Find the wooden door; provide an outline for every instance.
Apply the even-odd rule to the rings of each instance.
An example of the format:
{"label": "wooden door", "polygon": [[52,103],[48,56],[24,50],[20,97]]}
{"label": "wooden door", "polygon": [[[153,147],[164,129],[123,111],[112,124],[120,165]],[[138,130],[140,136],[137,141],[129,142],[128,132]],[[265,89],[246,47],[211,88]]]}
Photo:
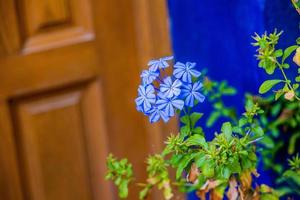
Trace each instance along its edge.
{"label": "wooden door", "polygon": [[[134,100],[139,79],[140,70],[147,60],[153,57],[170,54],[165,1],[155,0],[150,1],[142,0],[16,0],[0,0],[0,200],[108,200],[116,198],[115,190],[108,182],[104,181],[105,165],[105,157],[110,150],[118,156],[126,156],[133,162],[138,182],[146,178],[144,158],[150,152],[155,152],[162,144],[162,132],[170,128],[160,124],[150,127],[142,115],[135,111]],[[132,188],[132,193],[129,199],[137,199],[137,188]]]}

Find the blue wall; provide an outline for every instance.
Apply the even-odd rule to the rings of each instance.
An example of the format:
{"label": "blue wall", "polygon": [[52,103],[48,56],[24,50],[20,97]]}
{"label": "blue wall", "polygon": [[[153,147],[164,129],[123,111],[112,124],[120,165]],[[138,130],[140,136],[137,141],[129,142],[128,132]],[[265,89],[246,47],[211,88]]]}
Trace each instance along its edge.
{"label": "blue wall", "polygon": [[[239,112],[243,112],[243,101],[245,92],[257,93],[259,85],[265,79],[265,74],[263,70],[257,67],[257,62],[254,56],[255,50],[250,43],[253,42],[251,36],[255,32],[262,33],[266,30],[273,31],[275,27],[279,30],[284,30],[284,34],[280,43],[280,47],[285,47],[294,43],[299,34],[299,17],[289,0],[192,0],[169,0],[169,8],[171,31],[172,36],[174,53],[176,60],[197,62],[198,69],[208,68],[208,76],[215,80],[228,80],[229,84],[237,88],[238,92],[237,96],[233,98],[227,99],[227,103],[238,107]],[[271,181],[266,171],[259,180],[270,184]],[[211,108],[207,103],[202,105],[201,112],[207,113]],[[212,137],[213,133],[212,129],[206,129],[206,134]],[[219,124],[214,128],[219,128]]]}

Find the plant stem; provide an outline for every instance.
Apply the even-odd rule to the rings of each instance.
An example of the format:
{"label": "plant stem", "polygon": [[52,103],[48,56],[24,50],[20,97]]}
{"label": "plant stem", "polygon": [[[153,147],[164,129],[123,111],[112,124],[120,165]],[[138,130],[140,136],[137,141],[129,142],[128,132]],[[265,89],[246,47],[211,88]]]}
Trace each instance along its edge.
{"label": "plant stem", "polygon": [[[185,108],[184,106],[183,110],[186,117],[187,116],[189,121],[189,125],[190,131],[191,131],[192,131],[192,128],[190,116],[190,110],[188,107],[188,113]],[[191,132],[190,132],[189,135],[191,135]]]}
{"label": "plant stem", "polygon": [[288,85],[289,89],[293,91],[295,95],[295,97],[299,102],[300,100],[300,98],[297,96],[296,91],[295,91],[290,83],[290,81],[287,77],[281,64],[277,61],[276,60],[277,65],[278,65],[283,76],[287,85]]}

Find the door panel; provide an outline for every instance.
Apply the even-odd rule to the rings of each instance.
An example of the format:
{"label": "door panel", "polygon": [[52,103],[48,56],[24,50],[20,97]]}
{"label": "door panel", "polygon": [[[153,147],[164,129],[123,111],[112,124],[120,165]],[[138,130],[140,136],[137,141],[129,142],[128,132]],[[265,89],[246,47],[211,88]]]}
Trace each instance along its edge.
{"label": "door panel", "polygon": [[99,80],[93,80],[57,90],[43,91],[42,93],[21,97],[12,98],[9,102],[10,111],[14,124],[14,129],[19,160],[20,172],[23,176],[23,183],[24,195],[26,199],[39,200],[47,200],[100,199],[104,198],[111,199],[112,195],[108,186],[108,182],[104,180],[105,167],[104,162],[107,153],[106,149],[107,145],[106,130],[104,120],[104,109],[101,85]]}
{"label": "door panel", "polygon": [[[167,32],[165,2],[158,0],[140,2],[133,0],[126,1],[110,0],[20,0],[11,1],[0,0],[0,199],[11,200],[108,200],[117,199],[115,190],[108,181],[104,181],[105,171],[105,159],[110,150],[118,156],[126,156],[134,165],[135,174],[138,182],[144,181],[146,176],[144,159],[149,152],[154,152],[161,148],[163,136],[159,134],[170,129],[160,124],[150,127],[143,116],[135,111],[134,98],[139,81],[140,65],[145,64],[148,58],[169,54],[169,43],[163,31]],[[144,11],[149,11],[157,6],[162,17],[140,19]],[[129,199],[138,199],[137,191],[141,188],[133,187]]]}
{"label": "door panel", "polygon": [[21,30],[21,36],[24,43],[23,46],[23,53],[27,53],[44,50],[85,41],[92,40],[94,36],[92,29],[91,13],[89,0],[42,0],[44,1],[36,0],[17,0],[18,11],[17,9]]}
{"label": "door panel", "polygon": [[53,97],[34,100],[26,103],[17,102],[17,111],[20,124],[15,125],[20,128],[20,138],[21,140],[20,147],[25,146],[19,150],[23,153],[24,160],[24,165],[20,164],[26,169],[27,179],[30,187],[28,190],[32,199],[48,200],[51,199],[90,199],[88,172],[85,159],[85,147],[82,141],[84,134],[80,112],[80,92],[76,92]]}

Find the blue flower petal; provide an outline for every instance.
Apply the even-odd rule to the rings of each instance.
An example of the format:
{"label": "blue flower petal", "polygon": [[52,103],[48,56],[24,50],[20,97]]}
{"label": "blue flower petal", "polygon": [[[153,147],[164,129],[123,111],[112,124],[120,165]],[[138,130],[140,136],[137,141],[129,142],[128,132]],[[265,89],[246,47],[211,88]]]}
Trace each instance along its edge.
{"label": "blue flower petal", "polygon": [[141,73],[140,77],[142,78],[143,84],[150,84],[155,80],[156,80],[159,75],[159,73],[158,72],[154,72],[149,70],[145,70]]}
{"label": "blue flower petal", "polygon": [[149,119],[150,123],[152,123],[157,122],[161,117],[165,123],[166,122],[170,119],[169,118],[166,113],[162,110],[155,106],[149,111]]}
{"label": "blue flower petal", "polygon": [[200,93],[196,93],[194,94],[195,98],[196,99],[200,102],[202,102],[200,103],[204,102],[205,98],[205,96]]}
{"label": "blue flower petal", "polygon": [[198,77],[202,74],[200,72],[194,69],[196,65],[196,63],[187,62],[186,64],[185,64],[178,62],[174,65],[174,69],[173,74],[177,79],[181,79],[183,82],[192,83],[192,77]]}
{"label": "blue flower petal", "polygon": [[184,101],[174,96],[173,98],[168,98],[164,96],[161,95],[160,94],[156,103],[156,105],[158,108],[159,109],[165,111],[165,113],[166,115],[171,117],[175,115],[175,109],[177,109],[182,110],[182,109],[184,105]]}
{"label": "blue flower petal", "polygon": [[197,100],[202,103],[205,99],[205,97],[200,93],[200,89],[201,89],[203,85],[198,81],[193,84],[183,85],[182,94],[183,98],[185,98],[185,105],[190,106],[188,107],[193,107],[195,103],[195,100]]}
{"label": "blue flower petal", "polygon": [[194,105],[194,96],[190,94],[191,95],[188,95],[185,101],[185,104],[190,107],[193,107]]}
{"label": "blue flower petal", "polygon": [[171,78],[172,77],[166,77],[163,82],[163,83],[160,84],[160,92],[165,96],[168,98],[172,98],[173,96],[177,96],[179,95],[181,91],[180,87],[182,84],[182,82],[181,81],[177,79],[173,82]]}
{"label": "blue flower petal", "polygon": [[155,91],[154,87],[151,85],[143,86],[145,85],[140,85],[138,89],[138,93],[139,95],[136,99],[135,101],[137,106],[142,106],[142,108],[139,107],[139,111],[147,112],[148,111],[152,108],[152,103],[153,105],[156,101],[156,98]]}
{"label": "blue flower petal", "polygon": [[150,72],[151,71],[155,72],[159,69],[163,69],[168,67],[169,65],[167,61],[172,60],[173,58],[173,56],[166,56],[168,57],[164,57],[156,60],[151,60],[148,64]]}
{"label": "blue flower petal", "polygon": [[175,99],[172,101],[172,105],[176,108],[180,110],[182,110],[184,105],[184,101],[180,99]]}
{"label": "blue flower petal", "polygon": [[149,117],[150,123],[152,123],[157,122],[160,118],[160,116],[158,112],[154,112],[152,113],[151,113]]}
{"label": "blue flower petal", "polygon": [[140,96],[136,98],[135,101],[137,105],[141,105],[142,104],[144,100],[143,97]]}
{"label": "blue flower petal", "polygon": [[190,69],[190,74],[195,77],[199,77],[201,74],[199,71],[192,69]]}

